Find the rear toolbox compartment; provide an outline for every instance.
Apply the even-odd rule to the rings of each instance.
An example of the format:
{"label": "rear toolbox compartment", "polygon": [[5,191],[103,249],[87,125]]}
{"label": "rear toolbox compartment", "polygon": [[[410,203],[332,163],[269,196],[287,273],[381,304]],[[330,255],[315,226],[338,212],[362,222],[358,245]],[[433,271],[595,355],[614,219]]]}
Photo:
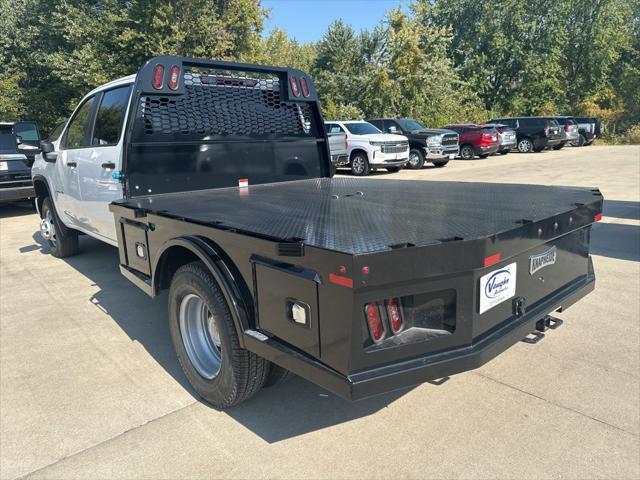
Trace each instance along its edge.
{"label": "rear toolbox compartment", "polygon": [[[122,266],[148,286],[153,285],[154,266],[163,244],[180,234],[204,238],[224,252],[249,293],[253,313],[243,333],[244,347],[344,397],[356,399],[450,375],[478,367],[526,336],[547,313],[566,308],[593,289],[595,278],[589,255],[590,226],[602,210],[602,195],[595,189],[517,185],[335,179],[310,180],[192,192],[188,196],[169,194],[139,197],[111,206],[117,217],[128,217],[119,230],[125,238],[119,239]],[[367,307],[376,307],[385,334],[377,340],[373,337]],[[150,261],[128,260],[142,241]],[[504,296],[481,300],[485,288]],[[420,212],[408,206],[417,203],[433,206]],[[392,323],[400,311],[401,324],[395,332]],[[130,225],[132,220],[150,228]]]}

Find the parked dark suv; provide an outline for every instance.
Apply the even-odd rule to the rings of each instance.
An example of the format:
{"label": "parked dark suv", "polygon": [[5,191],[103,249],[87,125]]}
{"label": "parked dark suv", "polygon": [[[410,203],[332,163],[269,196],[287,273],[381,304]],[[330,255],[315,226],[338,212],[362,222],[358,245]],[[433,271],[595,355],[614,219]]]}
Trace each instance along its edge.
{"label": "parked dark suv", "polygon": [[35,197],[31,174],[31,166],[34,162],[28,158],[26,152],[33,151],[19,143],[19,137],[14,134],[12,128],[3,128],[8,124],[0,125],[0,203],[26,199]]}
{"label": "parked dark suv", "polygon": [[490,125],[461,124],[459,125],[447,125],[445,128],[455,131],[459,134],[460,152],[461,159],[470,160],[476,155],[481,158],[485,158],[495,153],[499,150],[499,144],[498,133],[494,125]]}
{"label": "parked dark suv", "polygon": [[547,147],[551,148],[557,145],[563,141],[563,137],[560,126],[556,120],[542,117],[512,117],[508,118],[499,118],[493,119],[486,123],[496,124],[497,123],[504,124],[511,127],[516,131],[517,141],[517,147],[520,152],[524,153],[541,151]]}

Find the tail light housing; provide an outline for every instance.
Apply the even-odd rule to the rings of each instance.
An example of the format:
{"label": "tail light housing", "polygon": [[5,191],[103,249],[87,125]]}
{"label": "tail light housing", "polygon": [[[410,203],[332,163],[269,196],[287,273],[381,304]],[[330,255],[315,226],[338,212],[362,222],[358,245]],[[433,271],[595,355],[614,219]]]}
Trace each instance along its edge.
{"label": "tail light housing", "polygon": [[305,77],[301,77],[300,80],[300,86],[302,91],[302,95],[306,98],[307,97],[309,97],[310,92],[308,86],[307,80]]}
{"label": "tail light housing", "polygon": [[549,132],[549,127],[547,126],[545,127],[544,128],[544,132],[545,136],[548,136]]}
{"label": "tail light housing", "polygon": [[174,65],[170,68],[169,74],[168,87],[172,90],[177,90],[179,84],[180,74],[180,69],[178,66]]}
{"label": "tail light housing", "polygon": [[370,335],[374,343],[378,343],[382,341],[386,334],[386,328],[381,315],[379,302],[374,302],[366,305],[365,308],[365,313]]}
{"label": "tail light housing", "polygon": [[564,130],[565,132],[569,132],[570,130],[570,123],[569,125],[568,123],[564,125]]}
{"label": "tail light housing", "polygon": [[289,82],[290,80],[290,84],[292,92],[295,97],[299,97],[300,95],[300,90],[298,86],[297,78],[295,76],[291,76]]}
{"label": "tail light housing", "polygon": [[347,151],[348,149],[348,138],[346,134],[344,134],[344,147]]}
{"label": "tail light housing", "polygon": [[153,76],[152,85],[154,89],[158,90],[162,88],[163,87],[164,79],[164,66],[160,64],[159,64],[155,66]]}

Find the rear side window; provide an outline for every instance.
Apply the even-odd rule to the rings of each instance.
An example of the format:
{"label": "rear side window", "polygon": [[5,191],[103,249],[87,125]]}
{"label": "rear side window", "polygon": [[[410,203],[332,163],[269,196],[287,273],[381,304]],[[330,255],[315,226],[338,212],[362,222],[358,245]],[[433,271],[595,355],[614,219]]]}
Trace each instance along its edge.
{"label": "rear side window", "polygon": [[22,141],[27,142],[39,142],[39,136],[37,128],[35,124],[31,123],[17,123],[15,126],[15,134],[21,137]]}
{"label": "rear side window", "polygon": [[90,120],[94,101],[94,97],[91,97],[81,106],[74,117],[71,121],[67,130],[65,144],[66,148],[73,148],[88,147],[90,142],[85,141],[85,134]]}
{"label": "rear side window", "polygon": [[326,127],[326,132],[330,134],[337,133],[341,133],[345,131],[338,125],[336,124],[327,124]]}
{"label": "rear side window", "polygon": [[131,85],[122,87],[107,91],[103,95],[101,103],[97,113],[93,137],[92,140],[92,145],[102,146],[111,145],[116,145],[119,140],[130,95],[131,89]]}
{"label": "rear side window", "polygon": [[495,134],[496,132],[496,128],[494,127],[483,127],[482,129],[482,133],[485,134]]}

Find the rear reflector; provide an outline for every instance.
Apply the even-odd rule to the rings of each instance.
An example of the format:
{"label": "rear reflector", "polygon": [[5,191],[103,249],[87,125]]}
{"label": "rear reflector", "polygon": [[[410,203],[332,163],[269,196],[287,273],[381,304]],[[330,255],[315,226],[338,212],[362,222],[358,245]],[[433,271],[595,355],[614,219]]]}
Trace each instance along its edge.
{"label": "rear reflector", "polygon": [[332,274],[329,274],[329,281],[334,284],[349,288],[353,288],[353,280],[350,278],[334,274],[330,273]]}
{"label": "rear reflector", "polygon": [[594,221],[597,222],[602,220],[603,214],[601,213],[599,213],[594,216]]}
{"label": "rear reflector", "polygon": [[371,336],[372,340],[377,343],[383,339],[385,334],[385,329],[384,324],[381,317],[379,308],[377,303],[374,303],[365,305],[365,313],[367,318],[367,322]]}
{"label": "rear reflector", "polygon": [[178,66],[175,65],[171,67],[169,75],[168,87],[173,90],[177,90],[179,82],[180,74],[180,70]]}
{"label": "rear reflector", "polygon": [[388,317],[391,324],[392,332],[397,333],[402,330],[403,326],[403,321],[400,309],[399,299],[393,298],[388,301],[387,306]]}
{"label": "rear reflector", "polygon": [[300,96],[300,93],[296,77],[292,76],[290,78],[290,83],[292,91],[292,92],[296,98]]}
{"label": "rear reflector", "polygon": [[497,263],[501,260],[501,255],[502,254],[498,253],[484,258],[484,266],[487,267],[493,265]]}
{"label": "rear reflector", "polygon": [[305,77],[301,77],[300,80],[300,84],[303,96],[306,97],[308,97],[310,92],[309,91],[307,81]]}
{"label": "rear reflector", "polygon": [[160,64],[159,64],[155,66],[152,84],[154,89],[161,89],[163,85],[164,73],[164,66]]}

